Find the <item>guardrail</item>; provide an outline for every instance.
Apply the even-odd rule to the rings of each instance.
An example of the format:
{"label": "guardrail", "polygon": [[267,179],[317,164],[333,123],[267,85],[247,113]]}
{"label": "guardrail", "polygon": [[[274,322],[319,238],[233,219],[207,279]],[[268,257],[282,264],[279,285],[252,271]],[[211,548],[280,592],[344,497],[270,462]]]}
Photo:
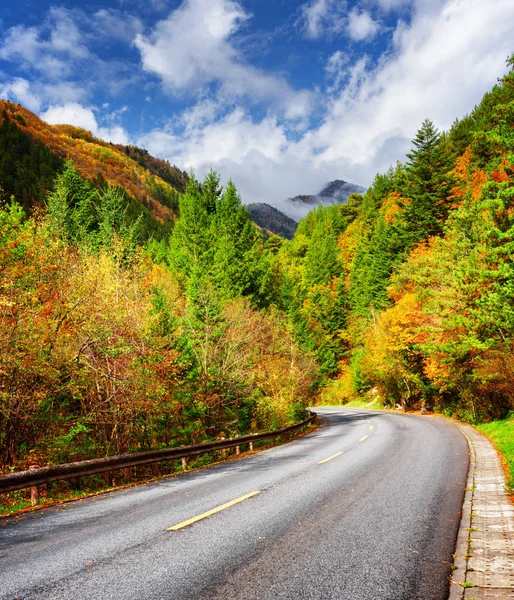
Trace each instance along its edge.
{"label": "guardrail", "polygon": [[253,442],[283,435],[297,430],[309,424],[315,420],[317,415],[311,412],[310,417],[299,423],[273,431],[247,435],[234,438],[228,438],[202,444],[166,449],[153,450],[77,462],[53,466],[38,468],[8,474],[0,475],[0,492],[9,492],[42,485],[56,481],[69,479],[86,475],[90,475],[156,463],[167,460],[176,459],[185,459],[215,450],[222,450],[235,447],[239,447],[244,444],[250,444],[253,448]]}

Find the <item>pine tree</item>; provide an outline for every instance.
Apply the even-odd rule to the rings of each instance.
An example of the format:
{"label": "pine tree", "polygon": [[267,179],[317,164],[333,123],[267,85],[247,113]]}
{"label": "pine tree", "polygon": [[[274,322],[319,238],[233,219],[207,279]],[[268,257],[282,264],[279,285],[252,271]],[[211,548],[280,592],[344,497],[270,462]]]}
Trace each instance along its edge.
{"label": "pine tree", "polygon": [[211,168],[209,172],[202,183],[201,188],[208,214],[214,214],[216,211],[216,207],[222,193],[222,189],[219,184],[220,182],[220,176],[214,171]]}
{"label": "pine tree", "polygon": [[325,226],[324,222],[320,221],[315,228],[304,260],[305,270],[305,283],[309,286],[317,284],[329,283],[333,276],[339,275],[342,269],[338,256],[337,236],[331,228]]}
{"label": "pine tree", "polygon": [[251,221],[248,211],[242,203],[236,188],[231,180],[216,205],[216,213],[212,223],[212,238],[215,242],[215,248],[213,260],[213,278],[216,286],[223,298],[234,298],[238,296],[252,294],[258,287],[256,267],[260,257],[254,252],[259,236]]}
{"label": "pine tree", "polygon": [[98,233],[97,238],[99,246],[107,250],[115,256],[116,260],[126,263],[132,259],[138,241],[141,217],[139,217],[129,223],[127,217],[127,203],[123,193],[119,188],[109,187],[101,195],[101,201],[98,213]]}
{"label": "pine tree", "polygon": [[413,244],[434,235],[441,235],[451,204],[450,196],[454,185],[453,177],[450,172],[451,166],[451,156],[443,145],[441,136],[430,119],[426,118],[413,141],[414,149],[407,154],[408,160],[406,166],[406,180],[402,194],[411,201],[405,206],[404,219],[408,240]]}
{"label": "pine tree", "polygon": [[168,261],[171,267],[180,275],[183,285],[186,285],[188,278],[196,267],[200,264],[205,271],[210,271],[209,259],[212,254],[212,246],[210,236],[210,219],[204,199],[193,176],[191,176],[185,192],[179,199],[179,209],[180,217],[174,227],[170,239]]}

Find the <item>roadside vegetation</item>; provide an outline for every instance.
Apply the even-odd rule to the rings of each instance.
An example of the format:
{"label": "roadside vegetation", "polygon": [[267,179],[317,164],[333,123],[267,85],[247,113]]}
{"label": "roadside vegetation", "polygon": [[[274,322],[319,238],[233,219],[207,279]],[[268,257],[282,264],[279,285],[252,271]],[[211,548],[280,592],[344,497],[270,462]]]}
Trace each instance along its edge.
{"label": "roadside vegetation", "polygon": [[[7,149],[0,162],[0,467],[5,472],[34,464],[47,465],[147,449],[188,444],[283,426],[305,417],[305,407],[321,399],[324,403],[432,409],[472,422],[490,421],[482,429],[496,441],[512,465],[512,418],[506,419],[514,404],[514,60],[509,60],[511,70],[467,117],[456,121],[448,133],[439,133],[429,118],[422,123],[406,161],[377,176],[365,195],[353,194],[346,204],[317,208],[301,221],[292,240],[265,236],[255,228],[232,181],[223,188],[213,171],[201,183],[135,147],[115,148],[88,137],[88,132],[60,126],[49,131],[26,110],[3,101],[0,138]],[[76,159],[64,162],[52,153],[61,144],[68,156],[75,147]],[[117,179],[116,164],[124,171]]]}

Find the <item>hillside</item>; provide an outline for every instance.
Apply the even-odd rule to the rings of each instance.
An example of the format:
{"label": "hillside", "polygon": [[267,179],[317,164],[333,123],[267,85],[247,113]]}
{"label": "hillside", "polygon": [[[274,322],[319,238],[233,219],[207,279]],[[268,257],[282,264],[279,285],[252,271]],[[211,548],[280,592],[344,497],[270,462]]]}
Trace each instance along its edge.
{"label": "hillside", "polygon": [[297,227],[297,222],[292,219],[271,205],[264,203],[253,203],[247,205],[252,221],[260,227],[265,230],[288,239],[292,239]]}
{"label": "hillside", "polygon": [[[4,195],[20,197],[13,175],[27,162],[26,154],[37,158],[31,162],[43,167],[32,168],[33,173],[31,185],[25,185],[22,201],[25,209],[29,209],[32,203],[39,206],[56,173],[66,160],[72,160],[81,176],[98,186],[113,185],[124,189],[128,197],[145,207],[158,222],[162,223],[172,218],[178,206],[178,193],[184,191],[188,179],[185,173],[163,161],[150,156],[147,151],[133,146],[113,145],[96,138],[88,131],[69,125],[50,125],[22,106],[1,100],[0,105],[0,125],[4,136],[17,137],[18,148],[14,144],[12,157],[4,155],[0,164],[0,182],[4,189]],[[26,136],[36,145],[31,147],[22,135]],[[21,157],[19,143],[25,148]],[[12,130],[15,126],[21,136]],[[5,149],[6,143],[4,139],[1,144]],[[10,125],[3,125],[7,119]],[[44,171],[38,176],[40,170]]]}
{"label": "hillside", "polygon": [[280,256],[289,280],[286,305],[293,319],[296,334],[304,346],[315,350],[322,372],[332,380],[323,390],[325,401],[338,404],[361,398],[407,409],[434,408],[470,421],[506,417],[514,407],[514,297],[513,293],[514,211],[514,57],[507,61],[511,69],[468,115],[456,120],[448,132],[439,132],[430,118],[421,123],[406,161],[378,175],[363,195],[351,194],[346,204],[318,205],[299,224],[291,244],[282,246]]}
{"label": "hillside", "polygon": [[[514,408],[514,153],[514,73],[512,69],[469,115],[455,121],[449,132],[439,132],[429,118],[421,123],[405,162],[377,175],[365,194],[351,193],[346,202],[320,202],[299,223],[292,240],[266,239],[256,230],[233,182],[222,188],[219,175],[211,171],[201,184],[190,180],[181,195],[173,230],[147,242],[138,235],[139,215],[126,214],[126,197],[99,179],[127,185],[145,201],[165,220],[172,210],[147,196],[151,181],[166,190],[175,190],[152,169],[171,179],[175,172],[138,149],[112,147],[68,126],[49,127],[23,108],[5,103],[0,129],[3,200],[8,200],[8,185],[17,186],[20,199],[35,197],[40,208],[26,218],[17,202],[0,204],[0,464],[6,469],[35,459],[44,464],[226,437],[288,423],[304,415],[304,407],[318,399],[338,404],[362,398],[408,409],[433,408],[471,420],[505,418]],[[349,187],[337,181],[321,192],[321,198],[342,198]],[[58,172],[50,194],[44,189]]]}

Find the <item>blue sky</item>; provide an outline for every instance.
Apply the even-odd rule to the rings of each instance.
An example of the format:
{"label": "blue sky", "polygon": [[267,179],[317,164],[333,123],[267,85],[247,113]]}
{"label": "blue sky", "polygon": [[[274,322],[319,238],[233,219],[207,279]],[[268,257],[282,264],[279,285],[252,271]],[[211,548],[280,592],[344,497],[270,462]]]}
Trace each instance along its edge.
{"label": "blue sky", "polygon": [[232,176],[246,202],[263,201],[280,206],[284,199],[297,193],[316,193],[328,180],[340,178],[367,186],[376,174],[405,156],[410,141],[424,118],[431,117],[441,130],[470,110],[505,71],[505,60],[514,50],[514,1],[506,0],[170,0],[4,0],[0,6],[0,96],[25,105],[51,123],[69,122],[89,129],[106,140],[138,144],[184,169],[194,168],[199,178],[212,166],[226,179]]}

